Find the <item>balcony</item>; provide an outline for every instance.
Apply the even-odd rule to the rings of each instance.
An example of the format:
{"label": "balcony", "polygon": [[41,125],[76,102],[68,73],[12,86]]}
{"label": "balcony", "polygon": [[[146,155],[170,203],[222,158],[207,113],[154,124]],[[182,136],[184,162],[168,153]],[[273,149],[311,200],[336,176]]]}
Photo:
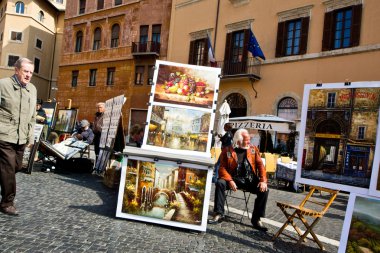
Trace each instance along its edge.
{"label": "balcony", "polygon": [[158,57],[160,54],[160,50],[161,44],[158,42],[152,41],[148,41],[146,42],[132,42],[132,55],[135,56],[153,56]]}
{"label": "balcony", "polygon": [[252,79],[259,80],[261,79],[260,75],[261,63],[260,61],[253,57],[249,57],[246,62],[247,63],[242,62],[224,61],[218,61],[216,66],[222,69],[221,74],[222,74],[222,78],[227,79],[246,77]]}

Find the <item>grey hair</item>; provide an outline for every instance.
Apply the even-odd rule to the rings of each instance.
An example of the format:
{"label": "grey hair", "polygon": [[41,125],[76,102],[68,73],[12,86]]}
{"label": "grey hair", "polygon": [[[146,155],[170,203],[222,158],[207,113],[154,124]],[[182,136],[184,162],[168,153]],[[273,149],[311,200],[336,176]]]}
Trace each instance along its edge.
{"label": "grey hair", "polygon": [[21,69],[23,63],[25,63],[30,64],[34,66],[34,64],[30,59],[26,58],[20,58],[15,62],[14,67],[18,69]]}
{"label": "grey hair", "polygon": [[100,102],[95,105],[97,106],[104,106],[105,108],[105,103],[104,102]]}
{"label": "grey hair", "polygon": [[240,141],[242,144],[243,138],[243,133],[249,134],[247,130],[243,128],[241,128],[237,130],[234,135],[233,140],[233,146],[234,148],[239,147],[238,142]]}

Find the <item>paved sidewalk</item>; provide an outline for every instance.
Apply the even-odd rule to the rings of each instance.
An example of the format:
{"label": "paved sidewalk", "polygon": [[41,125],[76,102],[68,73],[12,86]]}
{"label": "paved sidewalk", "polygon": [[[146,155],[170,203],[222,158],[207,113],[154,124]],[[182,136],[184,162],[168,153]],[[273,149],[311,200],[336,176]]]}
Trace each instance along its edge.
{"label": "paved sidewalk", "polygon": [[[16,205],[20,213],[18,217],[11,217],[0,213],[0,252],[229,252],[320,252],[318,246],[310,240],[300,247],[295,246],[295,242],[284,236],[273,242],[271,237],[279,229],[272,224],[285,222],[285,218],[276,205],[274,201],[283,201],[299,203],[305,194],[285,191],[272,188],[269,197],[266,222],[269,229],[268,233],[253,230],[249,225],[249,219],[245,218],[242,225],[237,220],[238,216],[234,212],[242,212],[243,203],[230,201],[231,211],[229,221],[214,225],[208,225],[206,232],[199,232],[124,219],[115,218],[117,199],[117,191],[108,188],[102,184],[101,178],[88,174],[57,174],[34,171],[31,175],[21,173],[17,174],[17,190]],[[332,239],[332,244],[324,243],[327,252],[337,252],[338,247],[333,245],[339,241],[348,195],[340,194],[326,215],[316,227],[315,232],[319,235]],[[210,202],[213,204],[213,189]]]}

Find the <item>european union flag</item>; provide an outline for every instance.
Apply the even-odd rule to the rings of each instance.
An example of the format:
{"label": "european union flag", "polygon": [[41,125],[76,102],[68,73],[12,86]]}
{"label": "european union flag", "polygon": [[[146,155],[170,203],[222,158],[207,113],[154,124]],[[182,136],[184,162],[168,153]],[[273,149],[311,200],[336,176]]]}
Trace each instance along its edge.
{"label": "european union flag", "polygon": [[248,47],[248,51],[251,52],[254,57],[258,57],[264,60],[265,60],[265,58],[264,54],[259,45],[258,42],[255,37],[251,29],[250,31],[250,35]]}

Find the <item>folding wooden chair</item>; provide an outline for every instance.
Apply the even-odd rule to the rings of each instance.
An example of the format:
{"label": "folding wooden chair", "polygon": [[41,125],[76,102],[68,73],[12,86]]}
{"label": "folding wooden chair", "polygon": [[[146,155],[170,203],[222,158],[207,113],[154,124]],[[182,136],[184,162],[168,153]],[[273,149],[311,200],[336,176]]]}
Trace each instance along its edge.
{"label": "folding wooden chair", "polygon": [[[286,221],[273,238],[274,240],[282,233],[292,239],[297,240],[297,244],[304,242],[308,234],[311,234],[313,241],[317,243],[321,250],[324,250],[324,247],[317,237],[313,230],[313,229],[318,222],[324,215],[328,209],[335,199],[339,191],[324,188],[315,186],[310,186],[310,192],[306,195],[304,199],[299,206],[286,203],[277,202],[277,206],[282,210],[287,219]],[[299,235],[299,239],[297,239],[284,233],[283,232],[290,223]],[[306,228],[306,230],[303,234],[302,232],[293,219],[299,219]],[[316,189],[320,192],[320,194],[318,198],[312,196]],[[325,192],[329,193],[328,198],[322,196],[321,193]],[[309,224],[305,217],[309,217],[314,220]]]}
{"label": "folding wooden chair", "polygon": [[246,212],[248,216],[248,218],[250,218],[250,214],[249,212],[248,205],[251,194],[249,191],[242,190],[238,190],[242,192],[243,192],[243,197],[237,196],[235,195],[238,193],[235,193],[231,190],[227,190],[225,204],[227,208],[227,213],[229,213],[229,208],[228,199],[231,198],[235,199],[244,200],[244,205],[245,203],[243,214],[242,213],[240,220],[240,222],[241,224],[244,217]]}

